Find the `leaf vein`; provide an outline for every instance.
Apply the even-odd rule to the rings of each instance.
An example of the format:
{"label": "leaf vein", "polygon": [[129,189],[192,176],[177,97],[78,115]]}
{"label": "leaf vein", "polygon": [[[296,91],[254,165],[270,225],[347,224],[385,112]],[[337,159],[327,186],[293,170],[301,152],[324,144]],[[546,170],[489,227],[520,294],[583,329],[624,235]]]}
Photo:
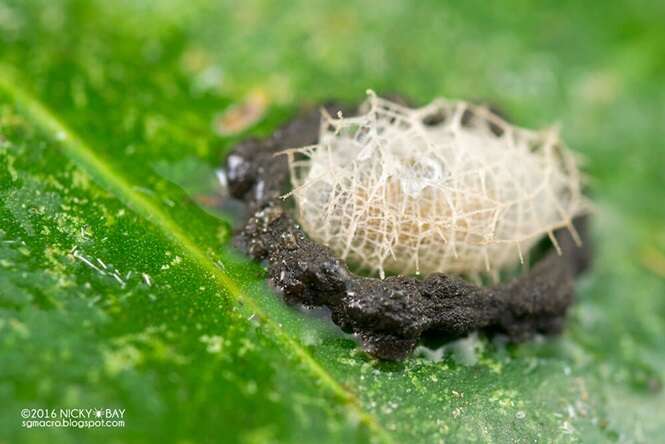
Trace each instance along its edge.
{"label": "leaf vein", "polygon": [[355,410],[359,417],[376,435],[382,442],[394,442],[391,437],[376,418],[364,409],[355,394],[343,386],[310,355],[304,348],[288,335],[268,316],[264,313],[253,299],[245,294],[233,280],[213,262],[163,209],[138,191],[128,180],[97,156],[92,148],[84,142],[82,138],[61,121],[54,113],[35,96],[19,85],[10,69],[6,67],[0,67],[0,90],[4,91],[36,124],[48,133],[52,133],[60,143],[64,153],[78,165],[81,169],[107,186],[112,194],[156,226],[185,252],[189,255],[192,260],[213,276],[215,281],[236,300],[244,303],[262,318],[278,340],[285,346],[291,349],[298,358],[335,396]]}

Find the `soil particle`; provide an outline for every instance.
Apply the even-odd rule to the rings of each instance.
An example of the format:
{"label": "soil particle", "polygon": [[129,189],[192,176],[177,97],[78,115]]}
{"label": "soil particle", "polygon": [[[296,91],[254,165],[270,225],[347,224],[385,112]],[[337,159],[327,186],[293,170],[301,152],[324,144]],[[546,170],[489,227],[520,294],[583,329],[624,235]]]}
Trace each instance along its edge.
{"label": "soil particle", "polygon": [[[309,239],[290,215],[282,196],[289,188],[289,173],[286,155],[274,155],[285,149],[317,143],[321,115],[317,109],[303,113],[265,140],[251,139],[240,143],[227,158],[225,168],[231,196],[246,203],[251,216],[235,236],[234,243],[255,259],[267,261],[269,280],[289,304],[329,307],[333,321],[345,331],[356,335],[367,352],[378,358],[392,360],[403,359],[414,349],[423,333],[455,338],[480,329],[490,334],[501,333],[516,342],[527,340],[536,333],[553,334],[561,331],[567,310],[574,300],[574,277],[587,268],[590,260],[589,242],[586,238],[586,216],[573,221],[583,240],[583,247],[577,247],[566,229],[554,232],[563,254],[551,251],[524,275],[512,281],[492,287],[480,287],[456,277],[435,273],[421,279],[410,276],[397,276],[380,279],[355,275],[327,248]],[[347,115],[351,108],[324,105],[332,116],[340,109]]]}

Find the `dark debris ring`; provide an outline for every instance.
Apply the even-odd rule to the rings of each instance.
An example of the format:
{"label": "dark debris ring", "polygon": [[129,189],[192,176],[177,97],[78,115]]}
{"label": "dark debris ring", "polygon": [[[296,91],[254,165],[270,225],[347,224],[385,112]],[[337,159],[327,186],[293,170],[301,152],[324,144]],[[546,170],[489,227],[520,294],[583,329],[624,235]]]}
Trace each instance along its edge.
{"label": "dark debris ring", "polygon": [[[324,306],[330,309],[333,321],[345,331],[357,335],[367,353],[382,359],[397,360],[406,357],[415,347],[423,334],[447,337],[459,337],[477,330],[505,335],[513,342],[524,341],[537,333],[552,334],[561,332],[567,310],[573,301],[575,276],[587,268],[590,260],[585,216],[573,221],[583,241],[582,247],[577,247],[567,229],[558,230],[555,234],[563,253],[559,256],[553,249],[524,275],[512,281],[491,287],[479,287],[456,277],[435,273],[421,279],[411,276],[393,276],[383,280],[355,275],[326,247],[311,240],[289,214],[281,197],[290,185],[287,157],[274,155],[282,150],[317,143],[321,115],[316,109],[301,115],[266,139],[251,139],[238,144],[227,158],[225,169],[231,196],[246,202],[250,216],[233,240],[236,245],[257,260],[266,260],[271,284],[281,291],[287,302],[309,306]],[[338,108],[328,107],[332,115]]]}

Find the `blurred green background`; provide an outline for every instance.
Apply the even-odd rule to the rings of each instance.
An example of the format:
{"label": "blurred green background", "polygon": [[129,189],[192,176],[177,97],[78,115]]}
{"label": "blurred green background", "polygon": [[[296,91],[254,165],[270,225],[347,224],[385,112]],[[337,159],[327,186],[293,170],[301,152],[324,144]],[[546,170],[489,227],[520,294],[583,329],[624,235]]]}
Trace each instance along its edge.
{"label": "blurred green background", "polygon": [[[663,379],[665,372],[665,164],[663,124],[665,120],[665,2],[650,1],[572,2],[255,1],[221,2],[192,0],[132,1],[1,0],[0,5],[0,443],[49,442],[657,442],[665,440]],[[265,286],[263,270],[227,248],[231,219],[202,208],[216,205],[214,171],[235,142],[251,135],[267,135],[301,109],[331,98],[357,103],[368,89],[402,94],[421,104],[436,96],[485,100],[500,106],[518,124],[534,128],[559,123],[566,143],[585,156],[590,190],[597,207],[593,227],[595,269],[578,282],[578,300],[564,336],[515,346],[472,337],[440,350],[423,350],[402,364],[373,362],[329,323],[288,309]],[[19,411],[23,408],[126,408],[125,428],[25,429]]]}

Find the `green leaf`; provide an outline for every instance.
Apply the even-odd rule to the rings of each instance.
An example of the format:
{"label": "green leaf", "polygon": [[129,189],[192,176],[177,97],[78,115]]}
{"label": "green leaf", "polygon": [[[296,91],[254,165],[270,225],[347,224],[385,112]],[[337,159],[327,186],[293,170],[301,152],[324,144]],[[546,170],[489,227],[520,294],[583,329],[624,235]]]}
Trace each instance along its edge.
{"label": "green leaf", "polygon": [[[659,441],[665,437],[663,379],[665,375],[665,245],[661,140],[665,38],[662,5],[607,5],[599,16],[595,5],[510,3],[500,7],[481,2],[415,4],[411,2],[360,4],[255,1],[220,5],[216,2],[171,0],[142,4],[131,1],[15,1],[0,2],[0,442],[492,442]],[[440,94],[489,100],[502,106],[519,123],[538,127],[560,118],[566,141],[585,156],[597,210],[594,227],[596,267],[578,283],[578,298],[565,335],[515,346],[474,336],[436,350],[422,348],[404,363],[379,363],[366,356],[327,319],[287,307],[266,285],[263,269],[232,250],[227,239],[235,215],[199,204],[214,195],[214,172],[233,143],[250,135],[267,135],[302,106],[334,97],[357,102],[368,88],[401,93],[423,101]],[[124,428],[24,428],[22,408],[125,408]],[[220,114],[258,93],[270,103],[260,122],[232,136],[218,134]]]}

